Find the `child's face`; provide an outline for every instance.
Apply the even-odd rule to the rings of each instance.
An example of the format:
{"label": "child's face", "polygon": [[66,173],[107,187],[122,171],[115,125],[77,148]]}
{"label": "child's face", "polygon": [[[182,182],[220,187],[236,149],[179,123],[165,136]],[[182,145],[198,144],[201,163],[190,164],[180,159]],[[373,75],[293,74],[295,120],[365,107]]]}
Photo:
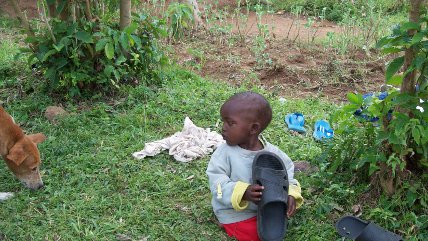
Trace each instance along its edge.
{"label": "child's face", "polygon": [[247,119],[242,113],[242,111],[239,111],[239,107],[228,104],[222,106],[220,111],[221,117],[223,122],[222,135],[228,145],[232,146],[239,145],[245,145],[250,140],[252,122]]}

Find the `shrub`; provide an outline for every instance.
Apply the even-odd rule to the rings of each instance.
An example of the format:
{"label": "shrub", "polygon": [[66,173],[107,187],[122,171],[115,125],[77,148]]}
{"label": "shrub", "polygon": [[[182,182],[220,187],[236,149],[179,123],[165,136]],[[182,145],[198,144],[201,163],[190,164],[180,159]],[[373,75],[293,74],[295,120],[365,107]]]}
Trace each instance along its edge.
{"label": "shrub", "polygon": [[121,32],[116,24],[110,24],[105,22],[80,20],[75,22],[53,19],[50,23],[51,31],[45,31],[38,34],[34,37],[29,37],[25,40],[35,47],[25,50],[32,52],[29,62],[43,72],[48,81],[47,85],[51,91],[67,91],[70,97],[80,95],[83,91],[98,88],[108,89],[114,86],[116,87],[124,83],[139,83],[142,79],[143,83],[158,83],[162,78],[162,67],[166,62],[166,58],[158,46],[157,40],[166,33],[163,28],[164,21],[150,18],[148,15],[142,14],[138,16],[133,15],[133,22]]}

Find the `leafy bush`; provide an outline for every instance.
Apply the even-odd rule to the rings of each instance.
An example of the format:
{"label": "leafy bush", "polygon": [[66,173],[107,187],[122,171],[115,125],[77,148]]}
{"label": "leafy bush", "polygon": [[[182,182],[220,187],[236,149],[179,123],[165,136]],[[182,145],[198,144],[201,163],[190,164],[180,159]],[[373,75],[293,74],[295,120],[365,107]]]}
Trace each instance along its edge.
{"label": "leafy bush", "polygon": [[163,28],[163,21],[151,18],[144,14],[133,16],[133,22],[123,31],[118,30],[118,25],[82,20],[74,22],[54,19],[50,22],[52,32],[47,31],[25,40],[35,48],[25,50],[33,53],[30,57],[29,62],[41,70],[49,81],[48,86],[51,90],[67,91],[70,96],[80,95],[82,91],[95,88],[118,86],[122,83],[139,83],[141,79],[146,83],[156,83],[162,79],[162,67],[166,62],[166,58],[158,46],[157,40],[166,33]]}
{"label": "leafy bush", "polygon": [[[392,53],[396,54],[410,48],[414,51],[415,55],[408,68],[402,73],[397,74],[403,65],[404,60],[403,56],[399,56],[389,63],[386,73],[387,84],[401,86],[404,77],[412,71],[416,71],[418,77],[414,91],[404,92],[397,88],[391,88],[379,99],[379,93],[370,96],[352,93],[348,94],[349,103],[334,114],[333,121],[336,126],[337,137],[335,141],[327,144],[329,148],[322,160],[329,174],[338,171],[346,172],[357,170],[353,174],[355,179],[360,181],[371,179],[374,188],[383,188],[382,172],[390,170],[395,190],[390,197],[382,196],[379,201],[378,208],[371,210],[368,216],[386,227],[397,228],[405,230],[406,236],[415,238],[411,240],[425,240],[428,234],[425,230],[427,226],[428,198],[428,191],[426,185],[428,178],[428,92],[427,73],[428,58],[427,37],[428,33],[426,23],[428,17],[423,17],[418,23],[408,22],[401,24],[394,29],[393,34],[380,40],[378,45],[386,53]],[[390,218],[398,216],[401,221],[398,227]],[[415,30],[415,35],[409,34],[408,30]],[[404,228],[412,225],[412,229]],[[378,219],[383,216],[383,220]]]}

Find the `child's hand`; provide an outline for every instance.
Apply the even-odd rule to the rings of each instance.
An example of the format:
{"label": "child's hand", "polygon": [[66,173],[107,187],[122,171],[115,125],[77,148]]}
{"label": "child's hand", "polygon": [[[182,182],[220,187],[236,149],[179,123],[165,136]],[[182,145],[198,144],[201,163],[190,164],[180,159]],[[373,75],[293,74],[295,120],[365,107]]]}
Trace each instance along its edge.
{"label": "child's hand", "polygon": [[288,198],[288,205],[287,216],[288,218],[293,217],[296,212],[296,203],[295,198],[289,195]]}
{"label": "child's hand", "polygon": [[259,202],[261,199],[262,193],[262,189],[263,191],[264,187],[257,184],[253,185],[250,185],[245,192],[243,198],[244,200],[251,201],[255,203]]}

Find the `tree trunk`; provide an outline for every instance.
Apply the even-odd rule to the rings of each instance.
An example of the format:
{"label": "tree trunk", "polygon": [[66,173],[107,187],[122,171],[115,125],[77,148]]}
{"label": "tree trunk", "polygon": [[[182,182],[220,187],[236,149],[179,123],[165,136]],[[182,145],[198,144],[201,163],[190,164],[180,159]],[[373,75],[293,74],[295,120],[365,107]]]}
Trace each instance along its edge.
{"label": "tree trunk", "polygon": [[28,36],[34,36],[34,32],[33,32],[29,23],[27,19],[23,13],[20,8],[19,3],[17,0],[9,0],[9,1],[12,5],[17,16],[21,24],[25,31]]}
{"label": "tree trunk", "polygon": [[[380,168],[378,178],[379,176],[380,185],[383,189],[384,193],[390,196],[394,194],[397,186],[401,184],[401,180],[400,176],[404,174],[397,167],[395,171],[396,173],[395,178],[393,175],[392,168],[382,161],[379,165]],[[402,83],[400,92],[402,93],[415,94],[416,74],[416,70],[414,70],[405,76]],[[409,21],[412,22],[418,22],[420,17],[420,9],[421,5],[424,0],[410,0]],[[409,48],[405,50],[404,59],[404,71],[406,71],[410,66],[415,56],[413,48]],[[390,156],[392,152],[390,145],[385,141],[383,144],[386,156]],[[389,121],[386,115],[383,119],[383,127],[386,131],[388,129]],[[408,114],[406,110],[401,108],[397,105],[397,111]],[[417,32],[413,29],[408,32],[411,37]],[[407,162],[408,158],[402,157],[402,162]]]}
{"label": "tree trunk", "polygon": [[[64,7],[60,13],[59,12],[60,18],[61,20],[66,21],[68,20],[70,16],[69,11],[70,5],[70,1],[68,0],[59,0],[61,1],[65,1],[65,3]],[[62,3],[57,3],[57,5],[58,5]]]}
{"label": "tree trunk", "polygon": [[46,1],[48,6],[49,13],[49,17],[52,18],[56,17],[56,1],[54,0],[50,0],[52,1]]}
{"label": "tree trunk", "polygon": [[[416,71],[414,70],[405,76],[401,85],[401,89],[400,92],[403,93],[407,93],[411,94],[415,93],[416,75]],[[418,22],[420,17],[420,8],[423,1],[424,0],[410,0],[410,2],[409,21],[414,22]],[[414,50],[411,48],[409,48],[405,50],[404,62],[404,69],[407,70],[411,64],[414,58]],[[409,35],[412,36],[416,33],[416,30],[412,29],[410,30],[409,31]]]}
{"label": "tree trunk", "polygon": [[91,7],[90,0],[86,0],[85,3],[85,15],[87,19],[87,21],[92,21]]}
{"label": "tree trunk", "polygon": [[122,30],[124,29],[130,24],[131,20],[131,0],[120,0],[120,29]]}

